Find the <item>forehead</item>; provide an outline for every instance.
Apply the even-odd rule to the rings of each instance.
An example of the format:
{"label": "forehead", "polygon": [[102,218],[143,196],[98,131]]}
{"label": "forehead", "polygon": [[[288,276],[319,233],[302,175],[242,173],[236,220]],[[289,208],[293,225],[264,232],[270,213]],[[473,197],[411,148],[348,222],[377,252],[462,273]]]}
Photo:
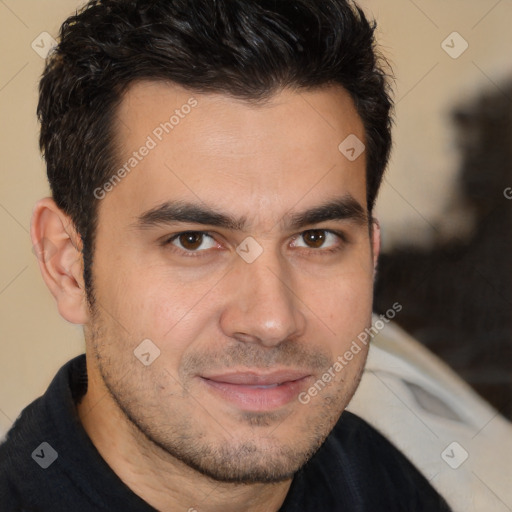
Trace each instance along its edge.
{"label": "forehead", "polygon": [[309,91],[282,90],[263,103],[256,104],[219,94],[199,94],[165,82],[139,82],[129,88],[118,109],[116,133],[119,168],[126,168],[122,179],[108,195],[108,202],[131,211],[133,215],[176,197],[215,205],[228,211],[234,204],[258,211],[290,208],[300,200],[314,202],[316,196],[350,194],[365,206],[365,155],[352,162],[340,151],[339,146],[348,137],[357,137],[361,142],[365,139],[363,125],[349,94],[338,86]]}

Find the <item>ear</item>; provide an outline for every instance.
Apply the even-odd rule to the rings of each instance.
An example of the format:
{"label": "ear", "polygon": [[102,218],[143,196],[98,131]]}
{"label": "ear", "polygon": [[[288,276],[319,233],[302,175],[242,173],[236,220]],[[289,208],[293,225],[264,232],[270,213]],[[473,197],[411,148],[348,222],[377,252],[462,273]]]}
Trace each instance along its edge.
{"label": "ear", "polygon": [[371,237],[372,251],[374,270],[374,278],[377,271],[378,260],[380,252],[381,246],[381,234],[379,220],[373,217],[371,221],[372,222],[371,231]]}
{"label": "ear", "polygon": [[45,282],[56,301],[60,315],[71,323],[78,324],[85,324],[88,319],[88,309],[83,278],[82,241],[69,216],[62,211],[51,198],[44,198],[37,202],[33,210],[31,226],[31,236],[34,252],[38,259],[40,271]]}

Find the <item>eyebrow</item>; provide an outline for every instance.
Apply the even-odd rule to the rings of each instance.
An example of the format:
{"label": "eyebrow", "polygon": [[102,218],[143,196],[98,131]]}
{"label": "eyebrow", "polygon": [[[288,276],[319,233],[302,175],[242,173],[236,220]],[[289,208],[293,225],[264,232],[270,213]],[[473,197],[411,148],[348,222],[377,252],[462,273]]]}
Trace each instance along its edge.
{"label": "eyebrow", "polygon": [[[208,225],[235,231],[245,231],[247,227],[247,218],[244,216],[236,218],[229,214],[223,213],[202,204],[179,201],[168,201],[139,215],[133,226],[139,229],[146,229],[174,223],[190,223],[202,225]],[[287,228],[294,230],[328,221],[339,220],[351,221],[359,225],[368,223],[368,216],[363,206],[350,195],[345,196],[326,202],[305,211],[285,214],[282,220]]]}

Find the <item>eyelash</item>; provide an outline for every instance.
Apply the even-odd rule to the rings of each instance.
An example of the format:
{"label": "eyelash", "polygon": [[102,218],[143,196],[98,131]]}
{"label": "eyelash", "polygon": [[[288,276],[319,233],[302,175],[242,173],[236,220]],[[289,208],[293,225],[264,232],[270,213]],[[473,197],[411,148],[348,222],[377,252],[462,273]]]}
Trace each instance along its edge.
{"label": "eyelash", "polygon": [[[186,257],[209,257],[210,249],[198,251],[184,250],[173,245],[172,242],[181,236],[187,234],[199,234],[208,236],[215,240],[214,234],[206,231],[189,231],[191,230],[177,233],[167,238],[163,241],[162,245],[166,247],[170,247],[173,252],[176,252]],[[309,253],[322,254],[331,254],[336,253],[343,249],[343,244],[347,244],[348,240],[346,236],[343,232],[327,229],[316,229],[312,230],[307,230],[298,234],[293,238],[294,240],[312,231],[321,231],[325,233],[334,235],[341,240],[342,244],[329,249],[310,249],[300,248]]]}

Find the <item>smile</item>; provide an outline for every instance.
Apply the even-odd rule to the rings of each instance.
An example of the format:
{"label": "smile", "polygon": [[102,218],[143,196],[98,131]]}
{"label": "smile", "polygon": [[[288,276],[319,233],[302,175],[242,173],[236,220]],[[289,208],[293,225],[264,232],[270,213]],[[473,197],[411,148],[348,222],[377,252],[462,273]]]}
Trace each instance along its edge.
{"label": "smile", "polygon": [[306,388],[311,376],[308,372],[287,370],[270,374],[259,374],[248,372],[238,372],[220,375],[201,376],[201,380],[205,385],[212,395],[244,411],[257,412],[271,411],[283,407],[296,399],[299,393]]}

